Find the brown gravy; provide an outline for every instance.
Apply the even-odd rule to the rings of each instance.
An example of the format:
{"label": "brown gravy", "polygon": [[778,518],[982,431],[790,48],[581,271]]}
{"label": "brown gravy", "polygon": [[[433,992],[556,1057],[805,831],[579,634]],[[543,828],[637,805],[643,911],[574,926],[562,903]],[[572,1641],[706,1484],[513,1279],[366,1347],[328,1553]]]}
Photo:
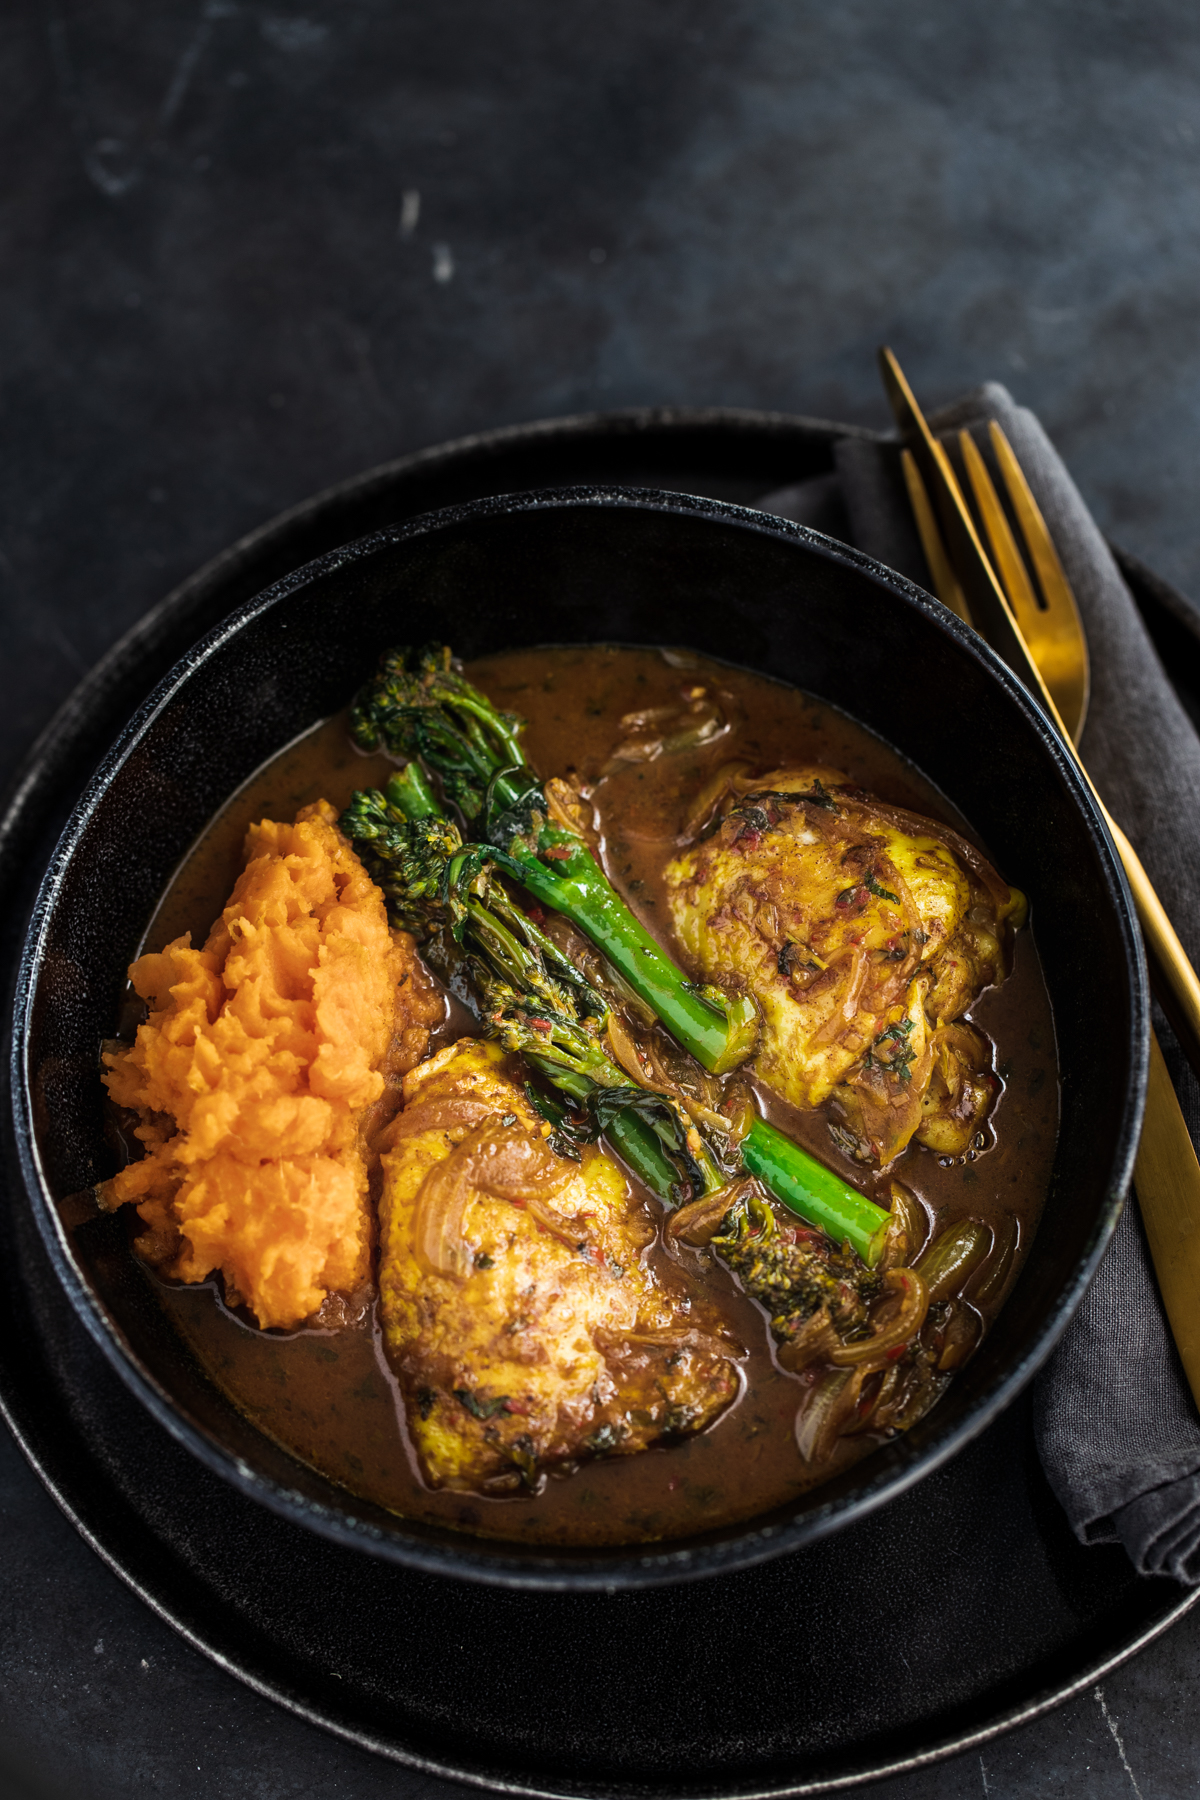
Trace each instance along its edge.
{"label": "brown gravy", "polygon": [[[743,1520],[777,1507],[861,1457],[881,1440],[870,1433],[840,1441],[830,1461],[811,1468],[798,1455],[793,1426],[801,1388],[774,1360],[766,1317],[715,1259],[696,1256],[696,1281],[718,1300],[748,1351],[741,1397],[707,1432],[665,1448],[591,1464],[533,1497],[494,1499],[428,1489],[420,1479],[405,1427],[402,1404],[374,1319],[340,1331],[258,1332],[224,1307],[216,1287],[157,1283],[163,1305],[212,1378],[247,1417],[301,1461],[389,1510],[488,1536],[551,1544],[618,1544],[675,1537]],[[539,772],[570,774],[594,787],[607,872],[648,926],[669,942],[661,874],[693,798],[711,772],[737,756],[765,770],[786,763],[818,761],[847,770],[855,781],[896,803],[966,826],[940,794],[879,740],[819,700],[766,678],[678,653],[596,646],[506,652],[471,665],[467,673],[500,704],[526,717],[529,760]],[[1009,1213],[1019,1220],[1020,1242],[1007,1281],[984,1310],[989,1324],[1028,1249],[1047,1186],[1057,1132],[1058,1088],[1053,1023],[1034,942],[1028,929],[1017,937],[1013,972],[1003,987],[986,992],[970,1015],[993,1039],[1003,1091],[994,1113],[991,1146],[972,1159],[943,1166],[929,1151],[912,1146],[890,1171],[919,1195],[935,1229],[967,1216],[995,1226]],[[320,796],[341,808],[356,787],[382,784],[392,765],[353,750],[340,717],[325,723],[283,750],[231,799],[173,878],[147,933],[144,948],[157,949],[187,929],[201,942],[237,877],[243,831],[253,818],[286,816]],[[676,704],[684,686],[699,682],[718,692],[728,727],[717,741],[601,776],[629,711]],[[799,1113],[774,1101],[768,1109],[788,1132],[858,1184],[864,1172],[839,1156],[820,1113]],[[462,1034],[461,1012],[447,1031]]]}

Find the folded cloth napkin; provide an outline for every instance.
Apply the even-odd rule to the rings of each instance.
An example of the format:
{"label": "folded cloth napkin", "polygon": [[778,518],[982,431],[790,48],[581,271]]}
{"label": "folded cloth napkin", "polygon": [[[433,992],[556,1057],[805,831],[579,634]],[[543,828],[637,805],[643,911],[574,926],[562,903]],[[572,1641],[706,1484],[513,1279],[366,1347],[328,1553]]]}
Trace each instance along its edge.
{"label": "folded cloth napkin", "polygon": [[[1035,1390],[1035,1430],[1043,1467],[1079,1539],[1087,1543],[1120,1541],[1139,1572],[1200,1583],[1200,1420],[1166,1323],[1136,1207],[1129,1205],[1093,1284]],[[989,383],[932,417],[930,426],[941,435],[969,428],[996,473],[987,438],[987,420],[999,421],[1044,513],[1079,605],[1091,652],[1092,698],[1080,752],[1108,807],[1133,841],[1193,962],[1200,966],[1200,741],[1161,664],[1112,554],[1039,422],[998,384]],[[928,588],[929,575],[911,519],[895,443],[849,436],[834,446],[849,542]],[[1200,1088],[1157,1009],[1155,1022],[1193,1140],[1200,1144]],[[762,508],[817,525],[814,503],[829,517],[829,491],[809,495],[802,485],[763,497]]]}

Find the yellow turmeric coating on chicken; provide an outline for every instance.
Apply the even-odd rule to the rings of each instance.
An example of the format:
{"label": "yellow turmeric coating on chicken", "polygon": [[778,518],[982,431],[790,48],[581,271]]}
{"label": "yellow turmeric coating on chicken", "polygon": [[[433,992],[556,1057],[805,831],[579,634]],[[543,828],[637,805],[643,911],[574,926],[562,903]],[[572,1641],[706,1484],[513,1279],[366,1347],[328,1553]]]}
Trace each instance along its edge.
{"label": "yellow turmeric coating on chicken", "polygon": [[105,1055],[111,1100],[136,1112],[145,1155],[106,1184],[105,1204],[135,1203],[146,1228],[138,1249],[166,1274],[193,1283],[220,1269],[230,1304],[246,1303],[262,1326],[293,1327],[318,1310],[329,1291],[352,1292],[369,1280],[372,1233],[362,1121],[384,1092],[384,1059],[398,1048],[410,1063],[425,1050],[431,1016],[428,993],[411,980],[416,960],[411,938],[389,930],[383,897],[338,829],[334,808],[320,801],[288,824],[263,820],[247,833],[245,868],[202,949],[191,948],[190,933],[131,965],[130,980],[151,1009],[132,1046]]}
{"label": "yellow turmeric coating on chicken", "polygon": [[583,1146],[579,1164],[555,1154],[520,1082],[521,1068],[495,1044],[466,1039],[438,1053],[405,1077],[405,1106],[389,1129],[382,1159],[380,1298],[386,1345],[403,1387],[412,1435],[427,1477],[434,1485],[496,1493],[538,1485],[546,1469],[594,1454],[637,1452],[661,1437],[695,1431],[712,1421],[734,1397],[739,1383],[733,1360],[739,1352],[681,1289],[668,1289],[643,1260],[654,1230],[618,1167],[595,1146]]}
{"label": "yellow turmeric coating on chicken", "polygon": [[890,1162],[913,1137],[956,1155],[967,1147],[994,1094],[986,1041],[971,1026],[954,1024],[986,985],[1003,980],[1005,922],[1023,913],[1024,903],[974,849],[944,827],[874,801],[835,770],[809,767],[775,772],[739,800],[706,838],[674,859],[665,872],[673,922],[686,955],[705,980],[751,991],[762,1010],[763,1024],[754,1069],[768,1086],[799,1108],[831,1104],[856,1155],[879,1164]]}

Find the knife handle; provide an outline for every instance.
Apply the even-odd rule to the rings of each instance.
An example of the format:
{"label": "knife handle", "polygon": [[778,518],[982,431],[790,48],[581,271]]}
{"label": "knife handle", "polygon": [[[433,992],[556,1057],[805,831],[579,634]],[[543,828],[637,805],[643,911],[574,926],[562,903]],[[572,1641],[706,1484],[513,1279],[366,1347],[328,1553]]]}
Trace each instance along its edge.
{"label": "knife handle", "polygon": [[1130,841],[1100,803],[1129,881],[1145,942],[1154,987],[1191,1066],[1200,1076],[1200,981],[1153,886]]}
{"label": "knife handle", "polygon": [[1156,1037],[1151,1031],[1145,1121],[1135,1167],[1134,1182],[1154,1268],[1171,1329],[1192,1394],[1200,1407],[1200,1252],[1200,1166]]}

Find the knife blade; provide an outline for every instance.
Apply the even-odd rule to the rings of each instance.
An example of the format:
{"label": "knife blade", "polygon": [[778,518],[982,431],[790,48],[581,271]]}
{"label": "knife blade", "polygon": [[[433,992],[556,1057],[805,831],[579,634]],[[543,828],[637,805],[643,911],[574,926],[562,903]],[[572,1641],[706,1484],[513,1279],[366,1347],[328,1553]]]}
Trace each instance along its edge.
{"label": "knife blade", "polygon": [[[984,635],[1043,706],[1096,798],[1132,884],[1153,970],[1166,982],[1162,956],[1173,944],[1194,987],[1197,978],[1130,843],[1103,806],[1048,693],[977,534],[944,447],[935,440],[893,354],[886,347],[879,352],[884,381],[895,416],[937,508],[954,570]],[[1200,1408],[1200,1164],[1155,1034],[1151,1028],[1146,1103],[1134,1177],[1137,1198],[1168,1320],[1193,1397]],[[1200,1034],[1190,1029],[1186,1015],[1179,1020],[1180,1040],[1199,1073]],[[1179,1016],[1181,999],[1176,984],[1167,984],[1173,1025]]]}

